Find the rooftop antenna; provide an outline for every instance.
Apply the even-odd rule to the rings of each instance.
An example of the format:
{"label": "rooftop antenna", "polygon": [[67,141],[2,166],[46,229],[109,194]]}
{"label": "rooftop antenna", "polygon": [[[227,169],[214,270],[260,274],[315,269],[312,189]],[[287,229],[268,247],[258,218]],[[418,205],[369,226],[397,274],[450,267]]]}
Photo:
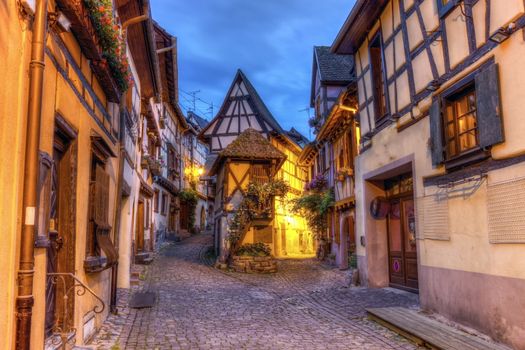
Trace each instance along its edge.
{"label": "rooftop antenna", "polygon": [[196,111],[196,102],[197,98],[196,96],[199,92],[200,94],[200,90],[194,90],[196,91],[191,91],[187,93],[187,94],[191,96],[192,100],[192,104],[193,106],[192,111]]}
{"label": "rooftop antenna", "polygon": [[212,101],[208,109],[206,110],[209,111],[210,115],[210,119],[213,119],[214,115],[214,105]]}
{"label": "rooftop antenna", "polygon": [[[311,108],[309,107],[306,108],[298,111],[299,112],[307,112],[308,116],[308,120],[310,120],[311,114]],[[311,126],[309,129],[309,138],[311,141]]]}

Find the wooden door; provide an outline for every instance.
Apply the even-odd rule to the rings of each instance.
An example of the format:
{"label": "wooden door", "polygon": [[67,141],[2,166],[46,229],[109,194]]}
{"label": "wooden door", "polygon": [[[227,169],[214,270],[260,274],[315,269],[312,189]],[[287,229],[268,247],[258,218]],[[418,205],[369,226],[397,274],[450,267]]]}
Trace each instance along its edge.
{"label": "wooden door", "polygon": [[136,252],[140,252],[144,251],[144,201],[139,199],[137,211],[136,244]]}
{"label": "wooden door", "polygon": [[[49,238],[49,245],[47,249],[47,264],[46,273],[66,272],[75,273],[75,245],[76,189],[77,149],[76,142],[71,142],[57,135],[54,144],[52,173],[51,178],[51,187],[48,234]],[[68,293],[67,315],[63,315],[65,308],[63,296],[73,285],[73,280],[65,279],[65,286],[61,283],[54,283],[53,278],[48,276],[46,280],[46,303],[45,326],[45,335],[49,337],[57,326],[63,329],[68,329],[73,326],[74,314],[74,293]]]}
{"label": "wooden door", "polygon": [[414,291],[418,289],[417,252],[415,237],[415,222],[414,202],[412,198],[405,198],[401,199],[395,199],[391,201],[391,209],[387,219],[388,228],[389,266],[390,284],[391,286]]}

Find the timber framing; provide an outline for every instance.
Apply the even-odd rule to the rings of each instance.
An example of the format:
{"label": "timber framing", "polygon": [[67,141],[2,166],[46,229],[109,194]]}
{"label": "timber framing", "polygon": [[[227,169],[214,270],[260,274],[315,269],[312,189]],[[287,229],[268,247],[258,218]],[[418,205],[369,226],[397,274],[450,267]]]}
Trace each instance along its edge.
{"label": "timber framing", "polygon": [[92,104],[91,106],[82,93],[71,79],[67,71],[60,64],[58,60],[51,51],[47,47],[45,50],[47,57],[49,57],[54,66],[77,97],[79,101],[92,118],[114,145],[117,141],[115,136],[111,132],[111,126],[108,124],[111,118],[103,104],[84,75],[60,37],[54,32],[49,33],[66,59],[69,66],[76,74],[81,82],[84,89],[94,103],[99,112],[103,115],[104,120],[101,120],[96,114]]}
{"label": "timber framing", "polygon": [[[357,73],[357,84],[359,88],[360,98],[358,119],[365,127],[361,141],[362,151],[368,149],[365,144],[376,134],[395,123],[400,118],[409,115],[411,120],[397,125],[399,133],[424,118],[428,113],[415,114],[414,109],[422,101],[429,98],[435,99],[442,89],[450,81],[461,79],[464,72],[472,66],[491,58],[489,53],[501,44],[490,40],[491,0],[486,1],[483,26],[474,24],[474,6],[480,4],[479,0],[454,1],[446,11],[439,14],[435,23],[426,23],[422,7],[425,0],[415,0],[409,8],[405,7],[406,0],[399,0],[399,10],[394,7],[393,2],[376,0],[357,2],[333,44],[332,53],[355,54]],[[373,96],[369,96],[370,88],[370,66],[362,52],[378,26],[382,35],[387,24],[382,20],[381,12],[388,20],[387,36],[383,38],[381,45],[383,65],[387,58],[393,62],[383,81],[383,88],[386,98],[386,106],[390,114],[378,123],[373,115]],[[465,33],[468,46],[466,55],[459,60],[451,55],[446,20],[450,16],[456,16],[458,12],[462,16],[465,27]],[[423,55],[428,56],[428,65],[432,78],[427,86],[421,86],[421,80],[416,84],[414,61]],[[509,36],[525,27],[525,15],[512,19],[513,26],[506,29]],[[421,40],[415,43],[409,34],[407,22],[409,18],[421,32]],[[399,81],[406,78],[410,95],[400,103]],[[398,49],[403,51],[403,62],[398,62],[399,54]],[[399,34],[402,38],[402,48],[399,44]],[[483,36],[475,31],[483,30]],[[395,15],[393,11],[399,11],[399,16]],[[374,10],[369,7],[379,8],[380,10]],[[388,47],[390,54],[385,55]],[[435,57],[438,53],[444,57]],[[364,21],[365,14],[369,16]],[[433,49],[434,45],[440,49]]]}

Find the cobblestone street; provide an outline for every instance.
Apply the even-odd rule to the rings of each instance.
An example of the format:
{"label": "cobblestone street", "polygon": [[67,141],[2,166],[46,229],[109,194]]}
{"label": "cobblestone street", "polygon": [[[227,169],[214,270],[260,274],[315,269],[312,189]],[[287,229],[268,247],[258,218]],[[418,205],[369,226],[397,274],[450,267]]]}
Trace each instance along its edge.
{"label": "cobblestone street", "polygon": [[121,291],[118,316],[110,316],[92,344],[98,349],[367,349],[415,349],[414,345],[382,327],[366,319],[365,307],[395,306],[417,306],[418,301],[415,295],[388,289],[380,290],[347,287],[349,282],[347,273],[321,265],[313,260],[284,260],[279,262],[279,273],[271,275],[253,275],[224,272],[212,268],[206,252],[211,242],[211,235],[198,235],[177,244],[172,243],[163,248],[153,264],[147,268],[146,281],[138,289],[153,291],[158,295],[154,308],[137,310],[127,308],[129,293]]}

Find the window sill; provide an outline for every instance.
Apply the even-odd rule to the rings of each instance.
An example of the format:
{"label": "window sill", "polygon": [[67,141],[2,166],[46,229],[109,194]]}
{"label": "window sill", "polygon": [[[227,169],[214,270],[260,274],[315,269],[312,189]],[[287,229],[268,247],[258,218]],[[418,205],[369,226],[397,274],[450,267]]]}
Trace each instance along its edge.
{"label": "window sill", "polygon": [[477,148],[445,161],[445,168],[447,171],[452,171],[456,169],[465,167],[473,164],[479,162],[483,161],[490,157],[490,151],[485,151],[479,148]]}
{"label": "window sill", "polygon": [[100,272],[110,267],[107,263],[107,259],[106,257],[98,256],[88,256],[84,261],[84,269],[87,273],[91,273]]}

